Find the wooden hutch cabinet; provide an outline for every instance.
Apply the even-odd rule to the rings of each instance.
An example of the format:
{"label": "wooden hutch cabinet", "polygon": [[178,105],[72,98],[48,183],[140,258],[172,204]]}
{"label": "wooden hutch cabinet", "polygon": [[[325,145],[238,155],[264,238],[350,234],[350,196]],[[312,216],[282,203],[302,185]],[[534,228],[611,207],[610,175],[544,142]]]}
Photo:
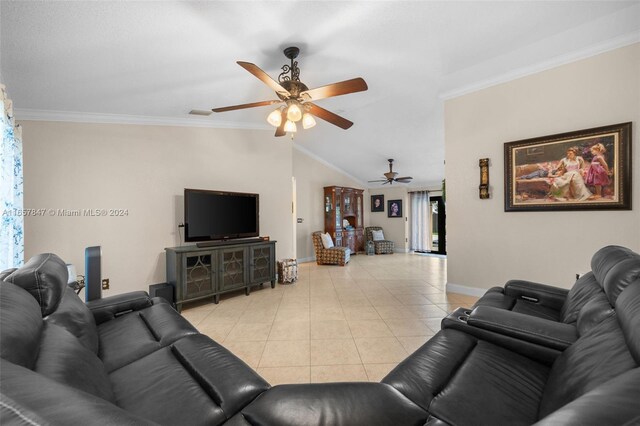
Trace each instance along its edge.
{"label": "wooden hutch cabinet", "polygon": [[350,248],[352,254],[364,251],[364,217],[363,190],[352,188],[336,186],[329,186],[324,188],[325,232],[329,233],[335,241],[335,245]]}

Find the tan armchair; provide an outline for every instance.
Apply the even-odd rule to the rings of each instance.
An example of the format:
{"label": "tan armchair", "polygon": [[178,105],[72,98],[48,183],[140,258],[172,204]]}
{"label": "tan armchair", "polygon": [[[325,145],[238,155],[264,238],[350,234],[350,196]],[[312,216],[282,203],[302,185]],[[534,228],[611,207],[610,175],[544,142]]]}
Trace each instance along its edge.
{"label": "tan armchair", "polygon": [[316,256],[317,265],[328,264],[345,266],[344,265],[350,261],[350,250],[345,247],[336,247],[325,249],[322,242],[321,235],[324,232],[317,231],[312,234],[312,238]]}
{"label": "tan armchair", "polygon": [[373,241],[372,231],[383,230],[382,227],[375,226],[365,227],[365,236],[366,242],[372,241],[374,245],[374,250],[375,254],[394,254],[394,242],[389,240]]}

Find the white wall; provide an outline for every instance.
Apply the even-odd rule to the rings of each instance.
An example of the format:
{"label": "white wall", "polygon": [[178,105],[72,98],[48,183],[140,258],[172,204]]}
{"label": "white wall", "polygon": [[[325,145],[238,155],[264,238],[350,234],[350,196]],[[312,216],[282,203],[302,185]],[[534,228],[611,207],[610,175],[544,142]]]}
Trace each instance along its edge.
{"label": "white wall", "polygon": [[[638,119],[640,115],[640,43],[453,99],[445,102],[445,133],[447,200],[448,283],[484,289],[504,282],[510,278],[522,278],[567,287],[573,285],[575,273],[590,270],[590,260],[596,250],[608,244],[619,244],[640,252],[640,156],[638,152]],[[505,142],[619,123],[633,121],[633,211],[525,212],[504,212],[503,146]],[[478,159],[490,157],[490,178],[492,198],[484,201],[478,198],[479,172]]]}
{"label": "white wall", "polygon": [[[394,186],[390,185],[385,185],[384,187],[376,188],[370,188],[369,195],[384,195],[384,212],[369,212],[370,217],[369,222],[369,226],[379,226],[383,228],[385,239],[389,240],[394,242],[395,251],[400,252],[407,252],[409,247],[408,240],[408,217],[410,217],[410,207],[407,187],[399,185]],[[389,200],[398,200],[402,200],[402,218],[394,217],[388,218],[388,204]],[[371,209],[367,208],[367,212]]]}
{"label": "white wall", "polygon": [[193,188],[260,193],[260,233],[277,241],[277,258],[293,257],[293,233],[291,207],[292,145],[272,136],[271,131],[233,130],[177,127],[23,121],[25,208],[66,209],[128,209],[128,217],[27,217],[25,221],[25,258],[41,252],[54,252],[77,267],[79,274],[84,270],[84,248],[93,245],[102,245],[102,276],[111,280],[111,289],[106,295],[148,289],[148,285],[166,280],[164,248],[181,244],[177,226],[183,219],[183,188]]}
{"label": "white wall", "polygon": [[[296,179],[297,202],[296,200],[297,217],[303,219],[303,223],[296,225],[297,243],[297,258],[302,261],[310,260],[315,258],[311,234],[316,231],[324,231],[324,187],[334,185],[364,189],[363,183],[318,160],[298,149],[293,149],[293,174]],[[365,190],[364,197],[364,207],[365,227],[367,222],[369,213],[369,198]]]}

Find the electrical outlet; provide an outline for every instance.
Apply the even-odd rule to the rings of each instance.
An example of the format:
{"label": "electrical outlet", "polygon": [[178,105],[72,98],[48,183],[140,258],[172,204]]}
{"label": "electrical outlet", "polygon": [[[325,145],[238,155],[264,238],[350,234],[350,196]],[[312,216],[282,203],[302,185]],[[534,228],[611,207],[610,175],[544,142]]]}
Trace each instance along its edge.
{"label": "electrical outlet", "polygon": [[109,280],[108,278],[106,279],[102,279],[101,284],[102,282],[102,290],[109,290]]}

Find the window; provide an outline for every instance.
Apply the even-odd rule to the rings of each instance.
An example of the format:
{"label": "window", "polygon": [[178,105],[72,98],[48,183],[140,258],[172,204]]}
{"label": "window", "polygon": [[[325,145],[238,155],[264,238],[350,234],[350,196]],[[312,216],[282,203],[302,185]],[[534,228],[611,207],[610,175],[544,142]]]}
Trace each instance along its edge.
{"label": "window", "polygon": [[12,102],[7,98],[4,86],[0,84],[0,99],[2,115],[0,119],[0,131],[2,135],[2,143],[0,147],[0,271],[8,268],[21,266],[24,259],[24,239],[23,230],[24,226],[22,145],[20,128],[14,125]]}

